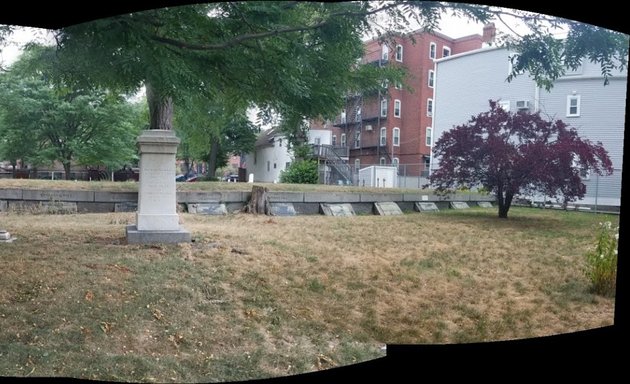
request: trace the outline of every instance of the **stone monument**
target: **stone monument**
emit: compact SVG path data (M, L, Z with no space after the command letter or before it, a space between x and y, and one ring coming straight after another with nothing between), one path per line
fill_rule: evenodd
M136 244L159 243L178 243L191 241L190 233L180 226L177 211L175 172L175 157L178 145L180 141L172 130L144 130L137 140L139 148L140 159L139 164L140 171L139 178L138 203L136 218L136 225L129 225L126 230L127 242Z

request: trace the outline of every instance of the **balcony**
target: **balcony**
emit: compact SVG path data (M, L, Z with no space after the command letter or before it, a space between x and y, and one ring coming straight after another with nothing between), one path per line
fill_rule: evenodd
M352 127L361 122L366 123L376 121L384 121L388 118L386 116L382 116L377 112L375 113L369 113L371 114L365 113L360 115L349 117L344 118L346 119L342 119L338 115L332 123L333 126L340 128Z
M376 135L362 135L359 146L356 146L354 141L350 144L352 145L351 150L360 149L368 149L380 147L381 148L387 148L389 143L391 145L386 139L381 140L380 136Z

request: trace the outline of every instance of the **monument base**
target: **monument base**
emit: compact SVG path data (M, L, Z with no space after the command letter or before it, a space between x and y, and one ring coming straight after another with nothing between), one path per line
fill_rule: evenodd
M178 230L138 230L136 225L128 225L126 228L126 236L128 244L139 244L162 243L180 243L191 242L191 236L190 232L182 228Z

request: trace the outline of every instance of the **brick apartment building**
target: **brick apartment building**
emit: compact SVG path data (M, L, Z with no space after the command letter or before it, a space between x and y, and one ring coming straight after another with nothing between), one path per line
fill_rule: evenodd
M435 80L436 78L434 60L481 48L483 43L491 41L495 32L494 24L487 24L483 30L483 35L476 34L458 38L451 38L438 32L429 33L417 31L395 39L395 44L389 45L382 44L376 39L365 42L365 53L361 63L379 66L393 65L406 67L408 74L404 82L414 91L407 90L399 84L385 84L381 91L370 94L356 94L347 96L346 106L333 121L311 121L311 129L329 129L332 135L332 145L339 156L346 161L355 175L360 168L372 165L404 165L404 175L409 176L425 176L429 169L432 138L431 134ZM400 166L399 174L403 175ZM410 37L414 37L415 45Z

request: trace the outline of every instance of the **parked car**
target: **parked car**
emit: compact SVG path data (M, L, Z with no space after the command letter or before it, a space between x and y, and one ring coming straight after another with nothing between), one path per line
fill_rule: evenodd
M232 174L231 175L225 176L223 179L223 181L230 182L238 182L239 180L239 179L238 175Z
M198 177L198 175L194 174L190 174L186 175L182 174L180 174L175 177L175 181L178 182L193 182L197 181Z

